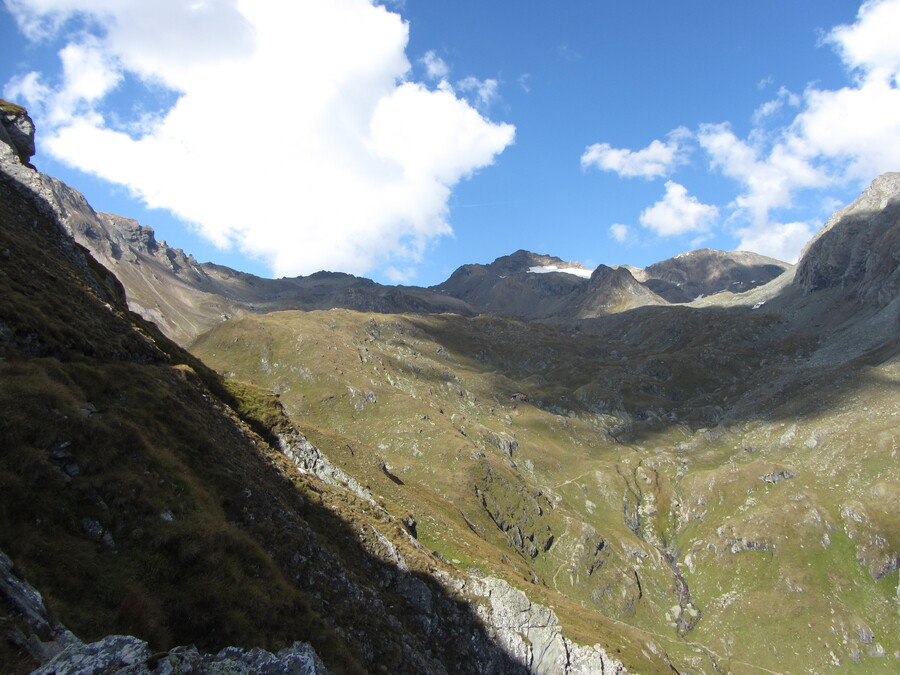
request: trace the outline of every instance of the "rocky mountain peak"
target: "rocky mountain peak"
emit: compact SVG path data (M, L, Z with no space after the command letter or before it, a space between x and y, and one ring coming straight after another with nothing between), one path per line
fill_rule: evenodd
M486 267L499 274L508 274L528 272L531 267L540 267L552 265L557 266L566 266L570 264L557 257L543 254L534 253L526 250L520 249L510 255L499 257Z
M669 302L688 302L700 296L707 296L722 292L741 293L768 282L790 269L791 265L767 256L745 251L722 251L705 248L680 254L639 271L635 277Z
M22 164L31 167L30 160L35 153L35 126L26 109L16 104L0 99L0 141L12 148Z
M632 283L637 283L632 274L626 267L611 267L604 265L599 265L591 275L590 280L592 285L605 284L616 285L620 286Z
M805 248L798 264L795 282L807 293L830 288L843 288L856 297L870 304L882 307L895 300L900 292L900 173L887 173L880 176L851 204L833 215Z
M587 290L579 304L577 316L581 318L591 318L634 308L639 306L667 304L664 300L646 286L635 279L631 272L626 267L612 267L601 265L595 269L590 278Z

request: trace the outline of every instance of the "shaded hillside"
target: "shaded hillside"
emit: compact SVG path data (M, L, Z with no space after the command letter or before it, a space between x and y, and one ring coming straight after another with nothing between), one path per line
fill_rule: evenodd
M592 274L582 297L578 299L578 305L573 318L584 319L608 315L643 306L664 305L666 301L646 285L638 282L626 268L612 268L601 265Z
M854 298L875 306L883 307L895 302L900 296L900 233L897 224L900 219L900 172L882 175L851 205L835 213L807 246L797 270L797 284L808 293L829 288L837 288L852 292Z

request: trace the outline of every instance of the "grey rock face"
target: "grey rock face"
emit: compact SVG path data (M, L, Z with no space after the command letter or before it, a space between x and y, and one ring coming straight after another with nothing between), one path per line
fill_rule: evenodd
M311 473L327 484L347 489L370 503L375 503L371 493L355 479L334 464L315 446L304 436L297 432L279 434L277 440L279 449L290 459L298 469L306 473Z
M102 673L119 673L130 667L135 667L145 663L152 655L147 643L131 636L113 635L94 643L72 645L61 652L47 663L33 672L32 675L98 675ZM132 668L131 672L137 673L143 671ZM146 667L143 672L147 672Z
M13 617L19 618L30 634L26 635L18 629L7 631L5 637L23 648L34 658L40 662L52 657L67 646L80 644L79 640L61 625L51 621L41 594L28 583L18 578L12 571L12 562L4 553L0 552L0 606L6 604L12 611Z
M635 272L635 277L669 302L688 302L699 296L706 296L722 292L741 293L768 282L790 269L790 265L774 259L754 253L741 251L726 252L709 249L699 249L670 258Z
M167 675L194 673L209 675L323 675L329 673L310 645L299 642L275 654L258 648L247 650L229 647L214 655L202 654L193 646L175 648L163 656L154 656L146 642L130 636L112 635L94 643L71 645L31 675Z
M879 307L886 306L900 295L900 173L887 173L878 177L864 193L850 205L834 214L806 247L798 264L795 283L808 293L830 288L843 288L859 299Z
M484 579L473 579L467 584L466 591L486 599L478 608L478 614L493 633L498 643L530 672L539 675L580 675L595 674L606 675L626 672L621 662L609 655L600 644L591 646L576 645L562 635L562 630L557 617L552 609L529 601L525 593L498 578L489 577Z
M0 141L11 147L23 165L30 166L30 159L35 153L35 143L34 138L35 130L34 123L24 108L0 99Z
M12 572L12 561L0 551L0 592L22 616L29 625L38 630L50 630L47 612L41 594L32 587L18 579Z
M575 315L579 318L591 318L642 306L667 304L665 300L647 286L642 284L624 267L612 268L601 264L592 274L583 298L579 303Z

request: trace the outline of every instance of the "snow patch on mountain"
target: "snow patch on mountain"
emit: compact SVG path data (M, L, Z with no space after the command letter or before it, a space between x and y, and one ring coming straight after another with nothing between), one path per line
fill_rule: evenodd
M528 273L540 273L561 272L575 275L589 280L594 270L588 269L581 267L576 267L562 268L555 265L547 265L543 266L534 266L527 269Z

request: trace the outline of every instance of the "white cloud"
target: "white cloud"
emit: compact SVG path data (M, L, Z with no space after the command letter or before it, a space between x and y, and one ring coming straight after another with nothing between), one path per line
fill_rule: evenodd
M531 92L531 87L530 83L531 75L530 73L522 73L518 79L518 83L521 88L526 94Z
M786 106L797 108L801 103L800 97L782 86L777 93L777 97L764 103L754 111L752 118L755 125L759 125L772 117Z
M582 169L592 167L617 173L621 176L652 178L664 176L670 173L673 168L684 161L684 142L690 135L687 129L679 128L669 132L666 143L655 139L647 147L637 151L613 148L609 143L597 143L587 147L581 158Z
M796 153L802 156L815 158L832 172L838 181L853 179L867 181L886 171L895 170L900 166L900 89L884 80L869 79L859 88L848 87L835 91L809 90L806 94L806 109L796 117L791 129ZM896 27L900 35L900 22Z
M782 223L767 223L762 227L749 226L738 230L737 234L741 238L737 250L751 251L772 257L779 260L791 263L796 262L803 247L810 240L814 233L814 228L807 223L800 222Z
M698 137L699 144L708 154L714 167L718 168L726 175L738 181L746 190L734 201L737 207L746 211L753 222L760 224L767 220L771 209L791 206L793 193L799 188L822 187L828 183L828 179L822 172L797 153L790 143L778 143L762 158L760 149L738 139L727 124L714 125L701 125Z
M627 225L621 224L614 224L609 227L610 236L618 242L623 243L629 239L630 235L630 229Z
M384 270L384 274L389 280L395 284L400 284L405 283L415 276L416 271L414 267L409 267L402 270L392 266L390 266Z
M812 193L822 205L835 205L835 199L826 190L857 189L883 172L900 170L900 38L900 0L869 0L862 3L853 24L834 27L822 41L833 47L852 77L849 86L830 91L811 84L801 96L781 87L774 98L760 105L752 115L754 127L746 138L739 138L728 123L699 125L696 140L709 159L711 168L735 180L739 192L729 205L727 221L740 241L740 247L789 261L794 260L814 230L811 223L791 221L776 212L793 208L798 193ZM591 166L629 176L655 177L669 174L677 166L688 132L677 130L682 137L656 142L637 152L612 148L608 143L589 146L581 159L582 167ZM690 207L678 214L679 193L668 193L665 199L644 211L641 222L662 234L694 228ZM789 109L794 118L779 127L774 123ZM761 91L772 85L775 80L770 75L756 84ZM696 224L709 227L712 219L700 220Z
M498 97L498 81L494 79L487 79L481 80L473 76L469 76L457 82L457 89L461 92L470 94L475 97L473 103L477 109L483 112L487 110Z
M36 37L60 30L68 45L61 54L66 74L58 86L29 74L12 85L40 115L42 147L62 161L127 187L151 206L169 209L219 245L234 244L269 263L277 276L331 269L362 274L378 266L404 270L417 261L430 241L449 233L447 201L454 185L488 164L514 140L514 126L490 122L447 86L432 90L408 80L410 65L405 54L409 29L399 16L367 0L307 0L301 4L268 0L210 0L188 3L176 0L13 0L9 5L16 19ZM115 129L110 120L128 112L104 108L121 77L129 75L152 87L165 87L178 93L177 104L157 117L143 118L141 132L131 136ZM66 19L77 13L97 27L92 36L68 32Z
M900 3L895 0L866 0L859 9L856 22L851 25L842 25L834 28L826 40L833 44L847 66L857 71L863 80L875 79L880 81L893 80L895 84L900 84L900 40L898 40L898 27L900 27Z
M805 109L796 118L789 131L797 153L814 158L829 167L837 181L851 180L868 181L878 174L900 168L900 39L900 0L870 0L861 4L855 24L835 27L827 38L855 77L855 84L835 91L810 88L805 95Z
M714 206L701 203L696 197L688 195L685 187L672 181L667 181L665 185L666 193L662 200L647 208L640 214L640 223L644 226L663 236L670 236L679 235L691 232L706 232L714 223L718 216L718 209Z
M419 61L425 66L427 77L433 80L442 80L446 78L449 73L449 68L445 61L436 55L435 50L429 50Z
M767 132L757 127L747 141L739 140L727 125L703 125L698 135L699 144L709 155L713 165L739 182L743 190L733 203L738 219L743 218L749 225L737 231L742 247L791 261L795 258L812 233L810 224L797 222L784 223L770 220L771 210L791 207L797 191L868 182L879 174L900 168L900 39L900 0L876 0L861 4L855 24L833 28L825 40L833 46L855 78L854 84L834 91L809 87L801 99L783 89L775 100L763 105L754 115L754 122L759 124L784 105L802 108L789 125ZM823 200L833 203L826 195Z

